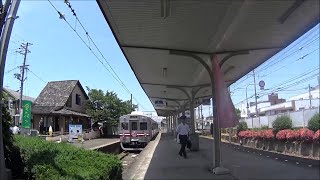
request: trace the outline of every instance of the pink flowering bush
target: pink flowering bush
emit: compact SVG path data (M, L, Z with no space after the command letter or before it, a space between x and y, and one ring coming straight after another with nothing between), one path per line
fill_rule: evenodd
M270 130L266 130L262 131L262 135L263 139L270 140L272 140L274 137L274 133L272 129L268 129Z
M304 142L309 142L313 140L314 133L313 131L306 128L302 128L298 130L298 132L297 139Z
M293 141L297 140L299 135L297 131L292 130L288 130L286 134L286 138L287 140L292 142Z
M319 143L320 139L320 130L317 130L313 137L313 141Z
M245 139L249 138L253 138L253 131L249 130L245 130L247 131L241 131L238 133L238 137L243 138L247 138Z
M285 130L280 130L276 135L276 139L281 141L285 141L287 139L286 136L288 129L283 129Z

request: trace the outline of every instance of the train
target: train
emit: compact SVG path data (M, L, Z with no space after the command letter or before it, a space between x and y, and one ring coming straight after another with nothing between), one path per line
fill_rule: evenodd
M120 117L119 124L119 128L120 144L121 148L125 151L128 151L143 150L146 145L153 139L156 137L160 130L158 123L151 118L144 115L143 114L142 112L137 112L135 111L130 114L124 115Z

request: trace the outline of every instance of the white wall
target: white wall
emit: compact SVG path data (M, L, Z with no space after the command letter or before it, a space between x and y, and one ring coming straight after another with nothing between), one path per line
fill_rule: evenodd
M304 99L306 100L296 100L295 103L295 111L297 111L301 108L305 109L309 109L310 107L310 100L308 99ZM311 102L311 106L314 107L319 107L319 101L320 99L312 99Z
M310 92L306 93L300 95L294 96L288 99L291 101L292 100L309 99L309 93ZM320 97L320 89L315 89L317 90L312 90L311 93L312 99L319 99Z
M270 116L261 116L260 119L260 126L267 125L270 127L268 128L272 128L272 124L274 120L278 117L282 115L287 115L292 119L293 127L307 127L309 120L317 113L319 113L319 108L315 108L311 109L307 109L300 111L292 112L281 114L274 115ZM250 118L242 119L247 123L248 127L249 128L258 128L259 126L259 118L257 117L253 118ZM252 124L253 122L253 126Z
M264 112L268 111L273 110L283 109L293 107L293 105L292 101L288 101L290 102L286 102L278 104L277 104L270 106L261 108L260 111L260 112Z
M247 109L246 106L247 106L246 103L242 103L240 109L241 107L240 111L241 109L241 117L247 117L247 115L248 113L249 114L248 112L247 114ZM259 103L259 101L257 107L259 112L259 109L270 106L271 104L272 103L268 102ZM251 106L250 108L249 106L249 109L250 114L257 114L256 113L256 109L255 109L256 107L255 106Z

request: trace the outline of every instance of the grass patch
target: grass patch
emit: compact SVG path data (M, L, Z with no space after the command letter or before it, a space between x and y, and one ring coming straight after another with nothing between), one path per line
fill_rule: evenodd
M122 179L122 166L121 162L117 156L83 149L75 147L66 143L59 143L48 142L36 137L31 137L15 136L15 143L20 149L22 158L25 164L25 170L26 178L31 179L74 179L83 180L88 179L92 180L99 179L107 179L105 180L114 179Z

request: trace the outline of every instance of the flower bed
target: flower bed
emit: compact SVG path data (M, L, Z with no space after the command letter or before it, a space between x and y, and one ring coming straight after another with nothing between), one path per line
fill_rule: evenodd
M238 137L243 143L241 144L260 149L271 151L276 151L281 153L306 156L312 157L319 158L320 150L319 144L320 136L320 132L318 129L315 134L312 130L306 128L302 128L297 130L285 129L278 131L275 135L273 129L264 130L256 131L251 130L241 131L238 133Z

